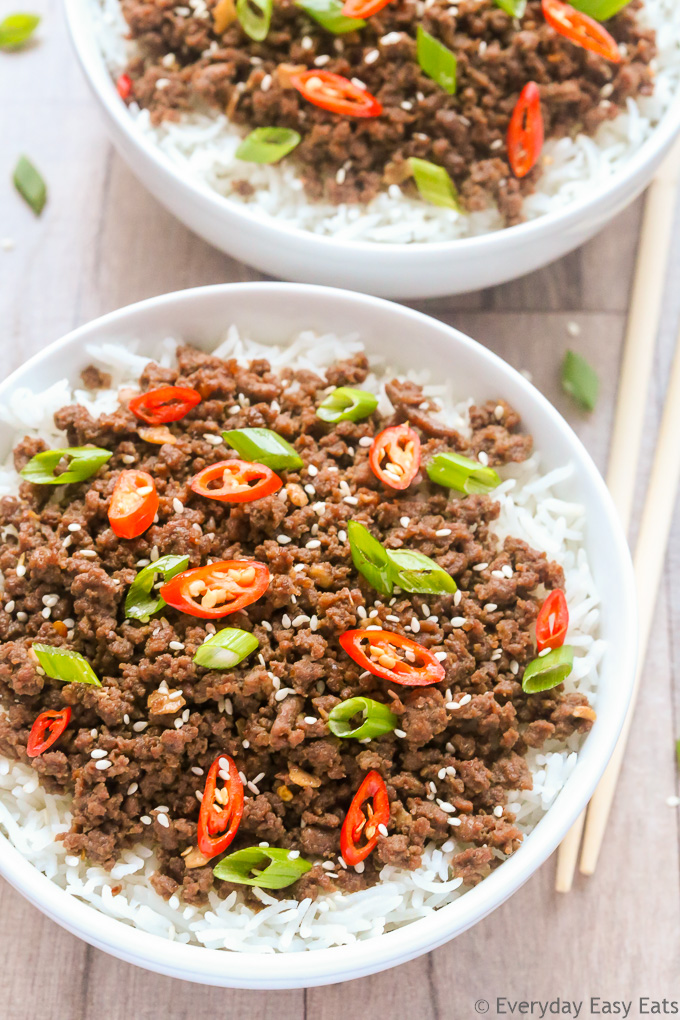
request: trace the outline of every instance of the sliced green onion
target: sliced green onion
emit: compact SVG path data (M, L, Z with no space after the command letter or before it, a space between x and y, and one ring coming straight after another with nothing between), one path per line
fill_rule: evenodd
M256 41L264 41L269 31L273 7L273 0L237 0L236 5L237 17L245 33L252 39Z
M357 421L372 414L376 410L378 403L378 398L370 392L346 387L339 387L327 396L317 409L316 415L324 421L333 423L346 420Z
M591 411L595 409L599 393L599 378L596 372L583 357L573 351L567 350L562 366L561 378L563 390L585 409Z
M240 629L227 627L214 634L201 644L194 655L193 662L206 668L213 669L231 669L253 652L259 645L258 639L250 632Z
M74 651L44 644L34 643L32 647L41 667L48 677L68 683L80 683L97 686L102 686L90 664L83 656Z
M274 431L264 428L247 428L235 430L222 432L223 438L228 445L235 449L239 456L248 461L260 463L273 469L297 469L303 466L302 459L288 442Z
M263 164L276 163L291 152L301 142L301 135L295 130L283 127L261 127L255 129L246 136L237 149L235 155L240 160Z
M501 481L500 477L494 469L483 465L476 461L452 452L446 451L435 455L426 467L428 477L435 483L467 494L478 493L488 493L498 486Z
M396 715L385 705L367 697L359 696L344 701L332 709L328 718L328 727L336 737L362 739L373 738L392 731L397 725L398 720ZM350 720L359 714L363 715L363 721L353 729L350 725Z
M139 571L128 591L125 602L125 616L148 623L149 617L166 606L166 602L158 595L152 594L158 575L166 582L189 566L189 556L166 555L149 564Z
M625 7L631 0L571 0L572 6L578 10L588 15L598 21L604 21L610 19Z
M410 593L430 594L455 593L457 589L456 583L452 577L432 559L416 551L403 549L399 550L386 550L393 568L393 581L397 586Z
M417 60L424 73L438 84L449 94L455 94L456 90L457 62L455 54L443 44L419 25L417 31Z
M676 758L678 767L680 770L680 740L676 740Z
M304 11L326 30L336 35L348 33L363 28L366 24L366 20L347 17L342 14L343 0L295 0L295 5Z
M527 0L495 0L495 5L514 18L521 18L525 14L527 5ZM625 0L625 2L629 2L629 0Z
M13 175L13 182L17 190L38 217L42 212L47 200L47 192L46 183L37 169L25 156L21 156L16 165Z
M424 200L434 205L462 211L455 186L446 169L428 161L414 157L409 158L409 164L419 193Z
M94 447L73 447L64 449L48 450L35 455L20 472L21 476L34 484L59 485L80 482L94 474L112 455L110 451ZM68 468L57 476L54 472L57 466L64 457L68 460Z
M391 595L394 584L392 576L393 568L387 551L381 543L373 537L366 527L355 521L349 521L347 528L348 537L353 564L356 568L376 590L385 595Z
M280 889L290 886L312 867L311 863L300 857L290 858L291 851L283 848L261 847L250 847L231 854L223 858L212 871L218 879L234 883L272 889Z
M39 16L25 13L15 13L8 16L0 22L0 49L13 49L24 45L30 38L41 20Z
M533 660L526 666L522 681L522 687L525 693L530 694L541 692L551 689L562 683L571 672L574 658L572 646L564 645L547 653Z

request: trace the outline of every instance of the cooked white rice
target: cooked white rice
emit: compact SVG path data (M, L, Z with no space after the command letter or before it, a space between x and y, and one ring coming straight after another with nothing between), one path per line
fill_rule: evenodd
M460 879L450 876L450 858L466 847L455 840L455 822L443 848L427 847L422 867L414 873L386 865L377 886L348 896L338 892L313 901L277 900L264 890L254 890L265 908L255 913L235 891L222 901L213 891L206 908L183 905L175 895L166 903L153 889L148 879L158 866L153 851L143 845L124 852L111 873L68 854L54 836L70 828L70 796L48 794L30 767L0 757L0 828L25 858L66 891L109 915L151 933L186 943L191 942L215 948L258 953L325 948L369 938L424 916L465 893ZM572 464L542 475L537 454L525 463L500 469L504 480L495 493L502 507L496 528L500 539L509 533L544 551L564 566L570 613L569 641L575 648L574 669L565 687L585 693L596 704L599 666L605 646L600 638L598 599L584 546L585 518L583 506L560 499L554 490L571 477ZM29 433L63 445L63 435L55 430L52 416L57 409L76 400L96 415L116 407L118 387L133 385L148 358L114 342L88 349L91 359L114 375L112 389L94 394L74 387L66 378L40 393L18 388L5 406L0 404L0 418L12 426L18 439ZM245 359L266 356L276 370L288 366L317 370L363 349L358 339L302 333L285 347L271 347L242 338L233 327L215 353ZM533 790L510 794L509 805L523 831L528 834L548 809L575 766L580 740L575 734L566 745L551 741L540 751L530 750L527 760L535 781ZM467 401L449 385L426 385L426 393L441 403L441 417L462 431L468 428ZM395 374L376 362L365 386L380 394L380 410L390 411L383 383ZM16 491L18 478L9 459L0 472L0 495ZM148 351L164 364L172 364L176 342L166 339L157 351ZM422 375L409 374L415 381L426 382ZM114 886L123 886L114 897Z
M163 155L188 178L236 202L247 202L250 212L261 218L275 217L279 223L346 241L357 240L391 243L440 241L485 234L504 226L496 208L468 214L436 207L409 197L395 184L368 204L356 205L309 202L291 161L277 166L246 163L234 157L245 130L212 111L183 115L178 122L152 127L148 111L130 106L134 133L158 146ZM680 4L675 0L646 0L640 19L657 31L656 87L652 96L628 100L627 111L601 127L593 137L584 134L547 143L544 150L544 170L535 193L525 201L525 214L530 220L584 198L611 179L642 146L667 111L680 86ZM126 65L131 45L124 37L128 29L121 13L120 0L90 0L93 28L110 71L116 77ZM245 178L255 189L254 195L246 200L234 190L234 183Z

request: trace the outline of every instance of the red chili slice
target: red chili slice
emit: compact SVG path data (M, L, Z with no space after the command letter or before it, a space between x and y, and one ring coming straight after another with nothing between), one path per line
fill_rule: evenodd
M290 81L306 100L321 108L337 114L363 118L379 116L382 112L382 105L373 95L344 77L330 72L315 69L291 76Z
M542 0L542 10L546 20L554 30L576 44L614 63L621 63L622 57L615 39L602 25L589 16L561 0Z
M346 0L342 8L342 13L345 17L363 19L370 17L384 8L392 0Z
M509 161L515 177L522 178L528 174L538 161L544 144L544 125L541 108L539 88L535 82L529 82L523 89L513 112L508 129L507 144Z
M200 808L197 830L197 845L202 854L209 859L223 852L232 842L240 825L244 806L244 794L243 785L235 763L231 757L223 753L212 763L207 776ZM218 776L224 780L224 787L217 789Z
M58 711L47 710L38 715L32 726L27 743L27 753L30 758L36 757L48 750L57 740L65 730L71 718L72 708L68 707Z
M375 438L369 452L369 463L377 478L385 484L397 490L404 490L409 486L418 471L420 463L420 440L415 431L407 425L391 426L379 433Z
M445 677L445 669L432 652L410 639L400 634L382 630L377 631L361 629L345 631L339 638L341 646L360 667L390 682L406 686L424 686L441 682Z
M119 77L116 84L117 91L122 100L126 100L130 96L132 89L132 82L130 78L127 74L123 73Z
M227 461L222 461L205 468L191 479L190 488L199 495L224 502L249 502L277 492L282 486L282 479L267 466L257 463L251 463L236 459Z
M129 403L129 410L142 420L151 425L158 425L179 420L201 401L201 396L196 390L189 387L165 386L135 396Z
M546 598L539 612L536 622L537 649L539 652L546 648L555 649L561 647L564 643L569 622L569 614L565 594L561 589L554 589Z
M112 495L108 512L109 522L114 533L121 538L132 539L142 534L153 522L158 509L159 501L153 477L146 472L134 470L126 470L121 472Z
M390 805L385 781L376 770L372 770L366 775L352 801L341 829L341 848L342 856L347 865L353 866L364 860L374 849L380 836L379 827L388 825L390 818ZM358 847L358 841L363 838L366 842ZM365 811L364 806L369 799L373 802L368 804Z
M207 619L221 618L257 601L267 589L270 579L269 571L266 565L254 560L228 560L215 562L209 565L188 570L178 574L160 588L160 596L172 607L191 615Z

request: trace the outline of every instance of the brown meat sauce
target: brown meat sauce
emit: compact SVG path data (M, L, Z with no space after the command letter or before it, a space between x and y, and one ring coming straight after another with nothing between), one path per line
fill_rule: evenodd
M539 84L547 139L583 132L591 133L626 108L627 99L652 93L656 34L637 22L642 0L634 0L606 25L621 47L622 63L614 64L570 42L547 25L538 0L530 0L522 20L517 22L491 0L457 0L455 7L446 1L394 0L356 32L337 36L323 29L291 0L275 0L271 29L263 42L252 42L236 20L217 33L215 8L225 0L208 0L202 15L165 0L121 0L122 10L140 54L127 69L134 85L130 100L149 110L153 124L206 106L226 113L233 122L246 127L277 126L296 129L303 138L293 155L309 197L337 203L368 202L391 184L416 195L407 160L415 156L445 167L455 182L465 209L476 212L495 202L507 226L522 221L522 197L532 192L540 175L540 164L521 182L511 174L505 142L510 118L522 88L531 79ZM360 80L384 107L382 116L356 120L326 112L304 100L290 83L291 71L317 68ZM419 24L453 51L457 59L457 93L451 96L422 72L416 58L416 29ZM242 180L235 189L246 198L253 192L245 162Z
M94 420L82 406L63 407L54 417L71 445L91 443L113 451L110 461L86 482L57 488L21 483L20 496L0 499L5 609L0 609L0 691L7 714L0 715L0 751L25 762L29 730L39 711L72 706L72 721L57 744L30 764L49 788L73 793L73 826L63 838L67 850L110 869L123 849L141 840L157 845L162 865L153 883L161 894L200 904L213 884L212 868L185 854L195 845L200 793L210 764L219 753L231 755L248 781L244 815L232 850L264 842L298 851L317 862L288 892L301 898L328 889L352 890L374 884L384 863L417 869L427 840L441 844L454 835L468 846L454 860L454 870L473 884L519 845L522 836L506 806L509 791L532 787L524 753L549 738L588 732L587 698L557 689L528 698L519 685L524 665L535 655L532 627L545 590L564 584L561 568L513 537L500 544L491 531L500 510L492 497L451 495L420 474L408 492L385 491L369 469L366 439L389 423L375 415L365 421L326 426L314 414L328 384L360 385L368 369L362 356L332 367L324 380L307 371L273 373L264 359L243 367L182 347L176 371L149 364L141 377L142 389L175 382L197 388L204 399L181 421L168 426L176 442L159 446L143 442L128 406ZM254 557L268 564L273 579L261 600L218 623L254 631L261 649L232 671L210 671L192 663L194 652L212 628L206 622L168 608L145 624L124 617L124 598L141 564L167 553L188 555L192 567L213 559ZM203 466L230 456L226 446L209 442L227 423L230 427L267 426L294 443L306 466L285 476L282 492L252 503L224 504L192 494L187 482ZM493 465L526 458L532 448L515 412L502 401L471 409L472 439L441 429L434 406L409 382L389 384L397 421L417 407L424 462L445 445L475 455L484 450ZM353 517L393 549L405 546L435 558L458 582L462 597L398 595L387 605L352 567L345 529ZM427 688L396 687L362 672L338 645L343 630L370 625L405 633L434 651L445 652L446 682ZM367 770L376 768L387 781L392 821L361 874L341 868L339 830L354 792ZM133 465L154 475L160 499L158 522L137 540L119 540L109 528L106 509L119 471ZM399 718L397 731L365 744L331 736L324 722L333 705L359 692L389 704ZM103 686L67 685L42 676L29 650L35 640L75 649L91 662ZM18 469L44 444L27 438L14 451ZM453 805L461 825L453 827L438 801ZM98 769L93 750L104 750L111 767Z

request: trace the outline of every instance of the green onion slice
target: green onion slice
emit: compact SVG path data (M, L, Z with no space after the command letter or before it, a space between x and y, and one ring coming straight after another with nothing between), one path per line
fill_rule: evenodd
M189 556L165 555L141 569L129 588L125 602L125 617L136 619L146 623L152 615L166 606L166 602L159 596L152 594L158 575L166 582L189 566Z
M235 155L240 160L263 164L276 163L291 152L301 142L301 135L295 130L283 127L261 127L255 129L246 136L237 149Z
M680 770L680 740L676 740L676 758L678 767Z
M88 661L80 654L72 650L38 643L34 643L32 647L42 668L48 677L68 683L81 683L101 687L101 683Z
M237 17L245 33L252 39L256 41L264 41L269 31L273 7L273 0L237 0L236 5Z
M449 94L455 94L456 88L457 61L454 53L438 40L419 25L417 31L417 60L424 73L438 84Z
M410 593L430 594L455 593L457 589L456 583L452 577L432 559L416 551L403 549L399 550L386 550L393 568L393 581L397 586Z
M527 5L527 0L495 0L495 5L514 18L521 18L525 14ZM629 2L629 0L624 0L624 2Z
M45 181L37 169L26 156L21 156L16 164L13 175L13 182L17 190L38 217L41 214L46 203L47 197L47 189Z
M365 526L355 521L349 521L347 529L348 537L352 559L355 567L376 590L385 595L391 595L394 586L392 565L387 551L381 543L373 537Z
M370 392L346 387L339 387L327 396L317 409L316 416L326 422L336 422L348 420L355 422L372 414L378 406L378 398Z
M344 701L333 708L328 717L328 727L336 737L363 739L374 738L394 730L398 721L397 716L385 705L367 697L359 696ZM353 729L350 724L350 720L361 714L364 720Z
M22 46L30 39L41 20L39 16L25 13L15 13L8 16L0 22L0 49L13 49Z
M265 428L247 428L235 430L222 432L223 440L235 450L245 460L262 464L275 470L280 469L298 469L304 465L302 459L291 445L282 437L275 432Z
M419 193L424 200L434 205L461 211L456 188L446 169L428 161L414 157L409 158L409 164Z
M231 854L223 858L212 871L216 878L229 882L272 889L280 889L290 886L312 867L311 863L301 857L291 858L289 849L265 847L250 847Z
M199 646L193 659L194 663L209 669L231 669L253 652L259 645L258 639L250 632L241 629L228 627L221 630L210 637Z
M476 461L452 452L446 451L435 455L426 467L428 477L435 483L467 494L478 493L488 493L498 486L501 481L500 477L494 469L483 465Z
M522 687L525 693L532 694L552 689L564 681L571 672L574 658L572 646L565 645L533 660L526 666L522 681Z
M337 35L348 33L363 28L366 24L365 20L348 17L342 14L343 0L295 0L295 5L304 11L327 31Z
M94 474L113 455L109 450L93 447L71 447L62 449L48 450L35 455L26 465L20 473L23 478L35 484L59 485L80 482ZM54 472L57 466L64 457L68 460L68 468L57 476Z
M604 21L610 19L625 7L631 0L571 0L572 6L598 21Z
M575 352L567 350L562 366L561 378L563 390L569 395L580 405L588 411L593 411L596 407L599 391L599 378L596 372L584 358Z

